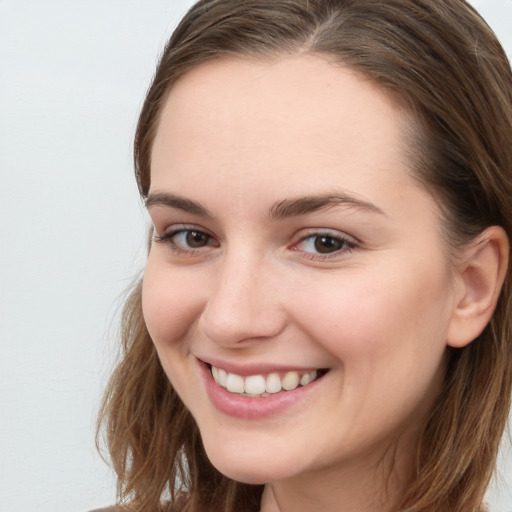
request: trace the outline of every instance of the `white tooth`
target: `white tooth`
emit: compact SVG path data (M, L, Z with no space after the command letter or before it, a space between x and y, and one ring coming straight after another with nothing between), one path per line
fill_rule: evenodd
M216 383L219 384L218 370L219 369L214 366L212 366L211 369L212 375Z
M301 377L300 382L301 386L305 386L311 382L311 377L310 373L306 373Z
M227 372L224 370L219 368L218 371L218 382L220 386L226 387L227 379Z
M290 372L288 372L285 376L282 381L282 387L286 390L292 390L298 387L299 383L299 376L298 372L294 371Z
M246 393L253 395L259 395L265 392L266 388L265 378L260 375L253 375L245 378L245 383L244 388Z
M276 373L272 373L267 376L265 389L267 393L277 393L281 391L281 380L278 374Z
M317 377L317 372L318 371L314 370L310 372L310 382L314 381Z
M227 390L233 393L244 393L244 379L240 376L235 374L229 373L227 375L226 386Z

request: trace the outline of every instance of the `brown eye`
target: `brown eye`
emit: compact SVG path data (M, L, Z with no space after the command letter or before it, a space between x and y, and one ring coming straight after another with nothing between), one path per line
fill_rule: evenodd
M332 257L341 256L350 252L357 247L357 242L340 232L327 232L321 232L313 233L301 239L297 244L293 246L294 250L299 250L308 259L324 259Z
M208 249L218 247L219 245L218 241L212 236L205 232L194 229L188 229L179 229L165 233L162 235L155 234L154 241L158 243L165 243L171 250L171 251L179 255L203 254L203 249Z
M315 250L319 253L324 254L335 252L340 250L344 247L346 243L344 240L330 236L325 235L322 235L314 237L314 246Z
M191 248L198 248L203 247L208 245L210 237L207 234L197 231L190 230L185 232L186 233L185 238L186 245Z

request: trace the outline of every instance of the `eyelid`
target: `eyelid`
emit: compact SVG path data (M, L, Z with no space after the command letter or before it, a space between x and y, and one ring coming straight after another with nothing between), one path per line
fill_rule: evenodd
M360 248L360 242L355 238L342 232L332 229L323 229L308 229L306 233L300 235L299 239L291 245L291 249L298 252L302 252L304 258L315 260L324 260L338 258L350 253L354 250ZM328 237L339 241L343 243L343 247L332 252L324 253L301 250L298 246L308 240L323 236Z
M171 252L179 256L199 256L211 249L219 246L217 239L207 230L196 225L180 224L170 226L164 230L161 234L155 229L152 240L157 243L166 244ZM197 232L209 237L209 240L213 240L217 243L194 248L192 247L183 247L172 239L181 233L185 233L187 232Z
M175 223L177 224L172 224L160 230L154 225L154 236L160 238L168 238L173 236L178 233L186 231L195 231L203 233L213 238L216 238L209 230L199 225L195 224Z
M300 257L306 259L314 261L321 261L339 259L345 257L354 250L361 247L361 242L354 237L338 230L327 228L309 228L300 230L294 237L288 248L294 252L299 253ZM155 227L153 238L154 242L166 245L169 250L173 255L185 257L203 257L212 250L220 246L220 244L216 237L208 230L194 224L174 224L169 226L160 234ZM331 251L324 252L313 249L304 247L304 244L309 240L321 237L330 238L339 242L340 247ZM186 242L180 243L174 238L181 234L185 234L188 232L196 232L208 237L207 243L198 247L188 246Z

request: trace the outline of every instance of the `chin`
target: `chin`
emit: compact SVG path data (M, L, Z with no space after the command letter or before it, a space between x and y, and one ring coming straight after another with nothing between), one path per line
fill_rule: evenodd
M227 467L229 468L219 467L215 466L217 470L230 479L241 483L255 485L264 485L270 482L275 481L275 479L269 477L264 471L260 472L255 471L251 473L250 468L239 468Z
M207 456L214 467L221 473L231 479L240 482L248 484L257 485L278 481L289 477L296 473L298 468L296 463L286 461L282 454L271 454L264 450L250 450L242 448L222 448L214 441L213 446L209 446L207 442L204 443Z

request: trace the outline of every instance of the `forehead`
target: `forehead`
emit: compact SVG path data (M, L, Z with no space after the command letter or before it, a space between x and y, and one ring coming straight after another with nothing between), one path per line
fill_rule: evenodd
M199 128L203 125L213 124L219 129L238 118L248 130L254 131L257 122L267 123L267 129L284 129L291 135L295 135L294 127L301 122L308 122L311 136L319 129L326 132L356 115L369 129L380 121L402 123L409 119L399 100L378 87L370 80L348 67L330 62L326 58L312 53L292 56L285 55L268 61L224 57L203 63L189 71L174 84L165 102L162 117L182 122L181 128ZM243 130L240 137L247 133Z
M258 62L229 58L224 58L199 65L181 78L171 90L165 104L155 138L152 155L152 188L184 187L187 194L207 179L221 194L224 189L223 177L236 179L255 186L278 187L287 181L288 195L301 195L307 187L310 193L318 192L330 180L336 185L360 193L377 193L382 184L376 178L379 173L390 182L403 179L409 170L403 149L408 119L402 108L374 84L346 67L329 64L326 59L312 55L285 56L270 62Z

